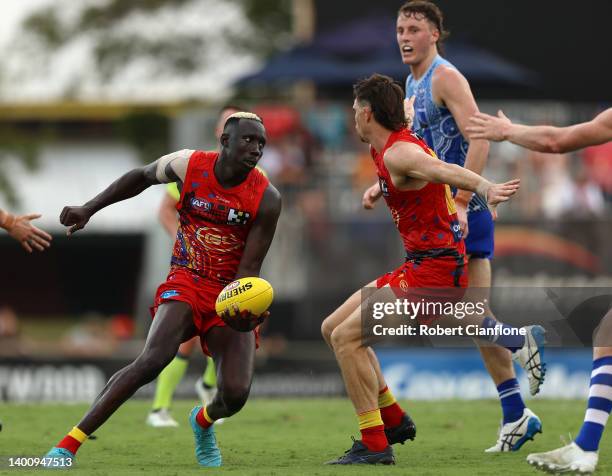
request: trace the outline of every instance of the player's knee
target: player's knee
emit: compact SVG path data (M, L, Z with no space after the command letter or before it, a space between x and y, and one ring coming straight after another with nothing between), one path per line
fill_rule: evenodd
M158 376L165 367L173 358L163 355L156 355L150 352L147 352L140 355L134 363L139 372L145 380L152 380Z
M330 339L330 343L333 349L336 353L348 351L351 346L351 342L350 335L345 328L345 326L338 326L331 332Z
M222 400L228 414L228 416L238 412L243 408L248 398L250 391L250 385L241 383L236 383L225 386L222 391Z

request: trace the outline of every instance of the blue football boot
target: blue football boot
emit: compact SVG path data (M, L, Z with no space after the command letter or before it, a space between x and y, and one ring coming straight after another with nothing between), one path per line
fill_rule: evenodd
M206 429L201 427L196 420L196 416L202 407L201 405L197 405L190 413L189 420L194 434L196 459L201 466L208 467L220 467L222 464L222 459L220 451L217 445L214 429L212 425Z

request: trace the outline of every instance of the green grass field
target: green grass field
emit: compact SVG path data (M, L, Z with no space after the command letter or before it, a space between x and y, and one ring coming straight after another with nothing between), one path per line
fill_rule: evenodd
M415 420L418 429L416 441L395 447L396 467L324 467L323 462L338 456L351 445L350 434L358 436L356 421L349 403L342 399L306 399L282 400L260 399L249 402L243 411L216 428L225 466L219 470L207 470L198 467L194 457L192 437L186 415L194 403L184 401L176 402L173 414L182 425L178 429L152 429L144 425L149 403L140 401L129 402L96 433L98 439L86 442L79 451L73 474L102 475L110 474L125 475L141 474L186 475L211 471L235 475L370 475L385 474L444 475L539 474L523 461L529 452L544 451L560 446L560 435L577 432L584 413L584 401L530 401L530 407L543 419L544 433L514 454L484 455L483 450L494 443L500 408L496 401L465 401L421 402L404 405ZM4 427L0 435L1 474L29 474L35 471L6 468L6 457L20 455L41 456L63 436L80 418L87 406L47 405L5 405L0 405L0 414ZM610 448L611 436L604 436L598 474L609 474L612 470L612 452Z

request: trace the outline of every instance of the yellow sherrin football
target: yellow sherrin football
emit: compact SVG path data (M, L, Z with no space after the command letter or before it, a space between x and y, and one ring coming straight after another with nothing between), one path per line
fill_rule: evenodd
M265 312L270 306L273 300L273 289L269 282L264 279L257 277L245 277L232 282L225 287L220 293L216 301L215 308L218 315L222 315L226 310L230 310L230 317L235 315L234 304L238 306L239 312L248 311L252 314L258 316Z

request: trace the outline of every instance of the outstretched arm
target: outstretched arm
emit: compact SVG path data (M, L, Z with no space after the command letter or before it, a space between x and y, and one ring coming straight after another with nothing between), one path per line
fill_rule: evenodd
M4 228L8 233L12 237L19 242L26 251L30 253L35 249L39 251L43 251L50 246L50 242L52 239L51 235L31 224L30 221L41 217L41 214L32 214L16 216L10 213L0 209L0 228Z
M490 182L476 173L454 164L448 164L424 152L419 146L409 143L397 143L385 153L385 163L392 177L410 177L434 183L442 183L465 190L475 192L485 198L493 212L499 203L509 200L519 188L520 180L516 179L502 184L497 184Z
M192 151L183 150L165 156L148 165L134 169L126 173L95 197L82 206L69 206L64 208L60 216L60 223L71 228L66 232L69 236L85 226L93 214L114 203L131 198L139 194L152 185L184 180L189 158Z
M597 116L591 121L566 127L540 126L527 126L512 123L500 109L497 117L482 113L475 114L470 120L470 125L467 130L472 138L486 138L490 140L499 141L507 140L532 150L543 152L558 153L568 152L589 146L601 144L612 140L612 107Z

